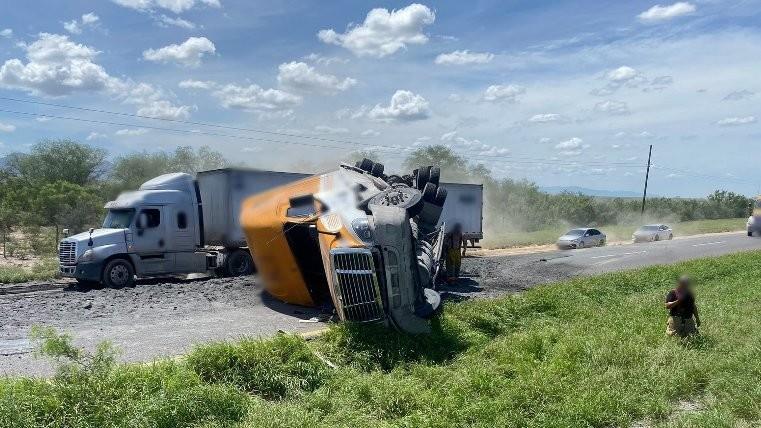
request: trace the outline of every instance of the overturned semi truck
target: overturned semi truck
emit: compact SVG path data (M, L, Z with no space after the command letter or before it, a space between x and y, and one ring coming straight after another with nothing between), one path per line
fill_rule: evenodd
M440 296L433 288L439 270L445 225L438 222L448 191L439 185L439 169L435 167L419 168L409 175L385 175L383 165L366 159L354 165L342 165L336 170L302 179L247 198L242 204L240 219L247 243L264 286L271 295L285 302L309 306L333 305L340 320L356 322L382 322L409 333L424 333L430 330L429 320L440 306Z

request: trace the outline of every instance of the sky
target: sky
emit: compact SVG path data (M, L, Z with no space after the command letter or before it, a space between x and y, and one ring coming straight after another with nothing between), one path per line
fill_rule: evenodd
M235 162L277 170L307 169L330 164L353 150L371 149L393 170L414 149L444 143L471 162L485 164L498 177L526 179L543 186L578 186L604 190L639 191L643 184L649 145L653 146L649 192L669 196L703 196L719 188L750 195L761 193L761 177L755 156L761 132L761 1L706 0L683 2L623 1L510 1L484 0L413 3L392 1L118 0L0 1L0 154L25 150L44 138L68 138L105 148L113 156L133 151L171 150L179 145L210 146Z

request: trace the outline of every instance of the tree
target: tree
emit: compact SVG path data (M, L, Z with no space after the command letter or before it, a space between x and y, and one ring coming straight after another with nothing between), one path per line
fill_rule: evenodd
M28 153L11 153L6 159L5 171L10 175L18 177L29 183L48 183L63 181L83 186L93 184L103 177L106 167L106 150L78 143L70 140L63 139L61 140L44 140L34 145Z
M191 147L182 146L175 149L174 153L160 152L151 153L146 151L122 155L115 160L110 176L111 182L110 191L111 197L120 191L137 189L141 184L150 179L162 174L173 172L195 173L201 171L222 168L228 164L222 154L204 146L195 151Z
M471 165L467 159L457 154L451 148L441 145L435 145L421 148L414 151L406 158L403 164L405 169L410 171L417 168L430 165L440 167L442 178L452 181L474 181L474 179L482 179L488 176L488 170L481 165L475 166Z

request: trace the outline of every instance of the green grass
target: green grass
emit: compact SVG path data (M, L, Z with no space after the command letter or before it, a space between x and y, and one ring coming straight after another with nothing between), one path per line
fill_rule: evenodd
M0 267L0 283L6 284L11 283L17 283L38 280L47 280L55 278L58 274L58 265L57 260L52 258L42 260L42 261L29 268L10 266L4 266Z
M761 319L758 303L761 299L761 251L581 279L543 286L506 298L447 303L430 336L410 337L378 328L343 325L333 327L322 339L308 343L295 336L202 345L180 361L160 361L145 365L115 365L107 347L92 355L82 354L48 332L45 351L54 355L68 355L72 361L52 380L13 378L0 379L0 427L91 427L102 426L163 427L372 427L463 426L486 427L626 427L646 419L654 426L699 427L758 425L761 420ZM701 337L684 341L666 337L663 298L677 276L686 272L695 280L703 324ZM697 411L678 412L679 400L698 403Z
M556 227L530 232L502 231L492 231L487 234L484 244L487 248L505 248L538 245L554 244L559 236L566 232L571 227L558 226ZM668 223L674 231L674 236L686 236L700 234L745 230L747 218L731 218L727 219L699 220L674 223ZM626 241L630 240L633 232L641 225L619 225L599 226L599 229L606 233L609 241Z

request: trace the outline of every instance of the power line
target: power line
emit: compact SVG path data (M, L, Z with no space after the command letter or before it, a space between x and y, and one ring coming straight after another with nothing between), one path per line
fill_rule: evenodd
M377 144L366 144L355 141L316 136L265 130L253 128L230 126L204 122L148 116L137 114L74 106L70 105L0 96L1 100L60 108L149 120L157 120L165 122L247 132L252 132L294 138L298 138L343 144L365 148L384 148L389 150L398 151L401 147ZM575 161L549 161L542 159L501 155L490 155L468 154L466 158L478 158L490 161L497 159L507 159L514 163L532 163L540 165L562 165L575 164ZM638 167L632 163L624 162L591 161L579 165L603 167L607 166ZM288 142L280 140L258 139L250 139L254 141L271 142L279 142L285 144L300 144L306 146L325 148L346 149L344 147L321 145L312 145L304 143ZM130 124L118 124L118 126L138 126L148 129L164 130L174 132L187 132L186 130ZM196 134L218 136L226 136L232 138L244 138L227 134L206 133L199 131L191 131ZM49 117L70 120L86 121L87 119L67 117L55 117L51 115L38 114L44 117ZM8 113L35 115L30 113L1 110ZM94 121L90 123L109 124L116 124L106 121ZM517 162L519 160L527 162Z

